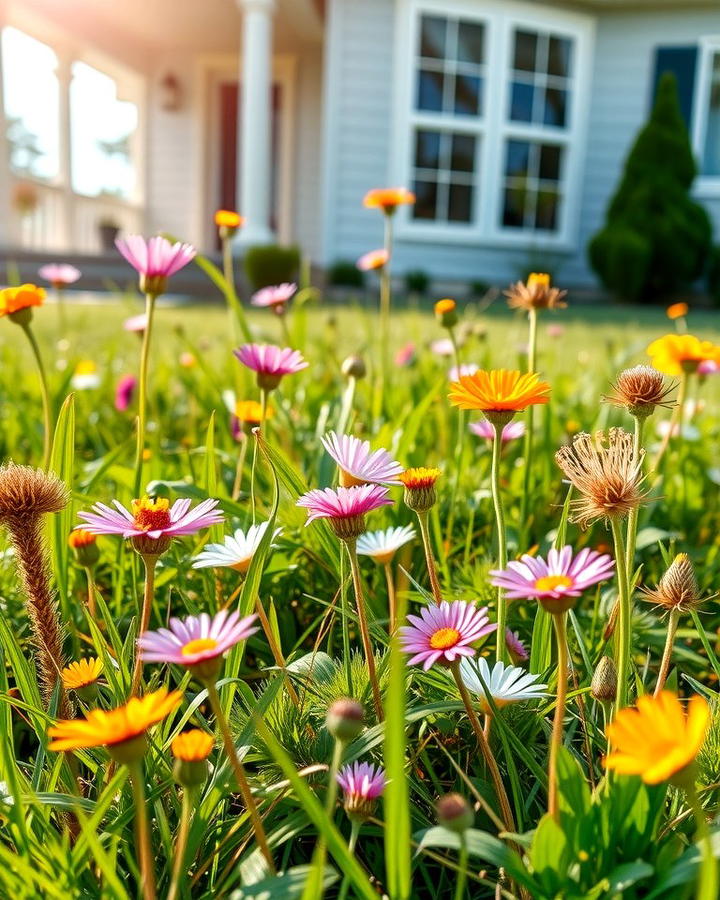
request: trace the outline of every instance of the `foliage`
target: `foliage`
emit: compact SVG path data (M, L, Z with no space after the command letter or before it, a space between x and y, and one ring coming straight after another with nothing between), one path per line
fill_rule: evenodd
M296 279L300 264L300 252L298 247L294 246L287 247L274 245L257 245L248 248L244 256L244 266L247 277L253 290L258 290L264 287L293 281Z
M359 288L363 287L365 280L364 272L360 270L354 262L343 260L338 260L329 266L327 274L328 285L335 287L355 287Z
M430 276L422 269L406 271L404 278L406 291L409 293L415 293L423 295L427 293L430 285Z

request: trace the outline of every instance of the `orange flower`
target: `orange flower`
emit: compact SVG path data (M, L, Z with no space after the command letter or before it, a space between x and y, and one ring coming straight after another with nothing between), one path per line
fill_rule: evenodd
M669 319L673 320L684 317L688 314L689 308L688 304L684 302L678 302L669 306L666 310L666 314Z
M387 250L383 248L370 251L366 253L357 260L356 267L361 271L369 271L381 268L386 265L389 259L389 254Z
M215 212L214 219L216 226L234 229L242 227L246 220L236 212L222 209Z
M401 473L398 477L407 490L415 490L427 488L433 486L441 475L441 470L437 468L415 467L417 468L410 468Z
M24 284L18 287L10 287L0 290L0 316L11 315L25 309L36 306L41 306L44 302L46 295L45 290L32 284Z
M95 544L97 539L95 534L92 533L83 529L78 529L71 532L68 538L68 544L71 548L76 549L90 545Z
M638 775L648 784L657 784L670 780L682 781L682 777L694 761L703 745L711 716L709 705L700 695L693 696L688 704L687 715L677 695L663 690L656 698L646 694L638 699L636 708L623 708L606 728L609 741L614 750L605 758L605 766L621 774Z
M532 405L548 403L550 388L548 383L540 381L536 373L521 374L518 370L501 370L487 371L481 370L471 375L461 376L459 380L452 383L449 398L454 405L462 409L480 410L486 413L503 412L519 412Z
M376 208L381 210L385 215L392 215L398 205L415 204L415 196L412 192L405 188L400 187L398 188L376 188L368 191L364 198L363 205L367 208Z
M140 698L134 697L125 705L109 711L96 709L90 711L84 719L61 720L49 728L48 733L52 740L48 748L57 751L73 750L88 747L119 745L144 735L147 729L163 719L179 705L183 694L176 691L169 693L165 687Z
M66 690L76 690L95 683L103 670L103 662L98 658L88 658L82 660L73 662L62 670L61 674L63 685Z
M688 334L668 334L651 343L647 348L647 352L655 369L669 375L677 375L696 372L701 362L709 361L720 363L720 347L709 342Z
M441 315L456 310L456 302L450 298L445 298L435 302L434 309L436 315Z
M205 760L211 751L213 746L213 736L199 729L194 729L181 733L172 741L171 748L174 758L187 762L193 762Z

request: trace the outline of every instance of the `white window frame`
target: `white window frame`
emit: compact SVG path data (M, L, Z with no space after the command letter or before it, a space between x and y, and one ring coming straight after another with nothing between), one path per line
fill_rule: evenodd
M396 236L401 240L507 247L526 246L530 241L536 249L576 250L579 236L579 210L587 131L595 21L592 16L511 0L492 0L478 5L477 0L399 0L397 7L395 51L396 81L394 104L393 155L390 166L391 182L411 187L414 164L414 131L419 127L477 134L478 140L474 186L474 218L470 224L414 220L410 208L401 206L396 215ZM485 25L485 65L488 75L483 86L483 115L477 118L415 111L419 23L423 14L478 21ZM567 111L569 128L509 122L507 118L513 33L516 28L552 34L573 39L573 68L571 96ZM565 144L559 226L555 232L525 228L510 228L499 225L503 194L505 142L508 136L543 142Z
M713 59L716 54L720 54L720 34L701 37L699 44L695 83L692 124L692 144L699 168L703 155L707 124L707 114L710 100L711 80ZM711 176L699 174L693 186L693 194L703 197L715 198L720 196L720 175Z

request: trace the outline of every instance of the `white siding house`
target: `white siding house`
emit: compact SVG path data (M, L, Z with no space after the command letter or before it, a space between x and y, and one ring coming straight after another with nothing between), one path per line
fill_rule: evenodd
M0 144L0 252L97 254L101 249L99 223L108 220L124 230L167 231L214 252L217 243L211 215L218 206L235 207L249 219L238 245L275 240L297 244L317 266L353 259L382 243L380 216L362 207L362 196L372 187L404 185L415 191L418 203L397 212L394 271L422 270L441 282L506 282L535 267L550 268L568 285L593 285L586 259L587 241L599 227L631 142L648 115L657 78L664 69L675 71L701 175L693 189L712 217L720 242L720 5L717 0L545 0L130 0L106 5L87 0L0 0L4 87L0 84L0 130L13 138ZM32 66L18 49L27 37ZM20 202L29 189L34 199L30 208ZM47 113L39 124L33 114L40 105Z

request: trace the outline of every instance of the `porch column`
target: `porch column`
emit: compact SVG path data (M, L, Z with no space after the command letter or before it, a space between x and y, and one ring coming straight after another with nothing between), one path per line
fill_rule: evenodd
M9 150L7 138L7 123L4 104L2 44L0 40L0 247L8 247L13 243L12 226L12 218L10 198L10 167ZM0 36L5 23L5 3L0 0Z
M239 169L238 176L239 193L237 210L246 218L246 224L238 233L236 244L240 247L273 242L274 236L270 226L272 161L271 153L272 97L272 19L276 0L237 0L243 19L242 60L239 97L240 106L238 144Z
M74 196L72 188L72 155L70 94L72 78L72 54L65 48L57 50L58 61L56 69L59 92L59 178L62 189L62 198L60 228L61 232L57 237L59 247L66 250L75 250L75 223Z

